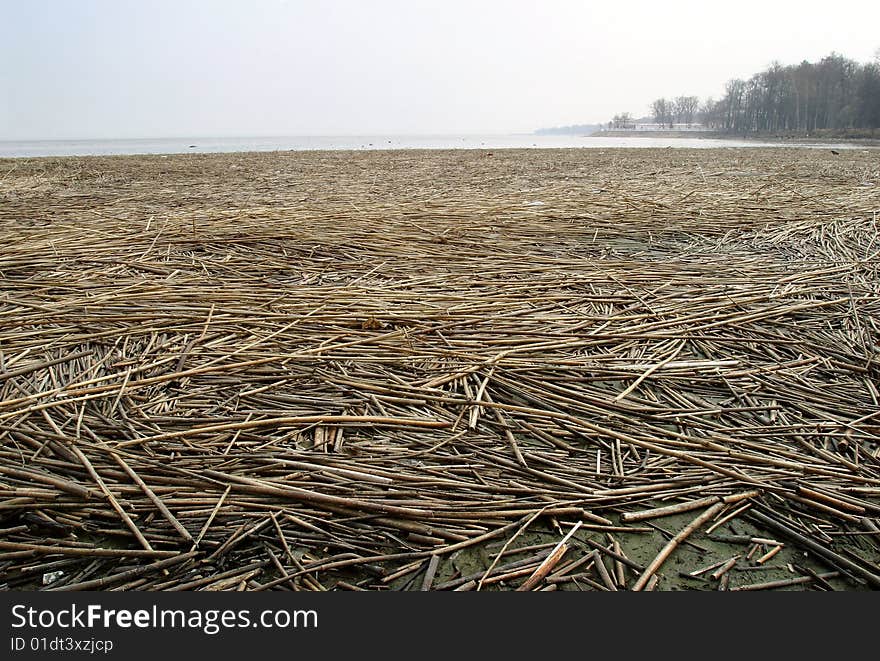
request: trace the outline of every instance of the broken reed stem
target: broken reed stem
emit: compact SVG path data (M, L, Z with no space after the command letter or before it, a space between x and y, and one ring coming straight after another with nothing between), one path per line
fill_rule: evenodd
M49 591L67 592L75 591L102 590L113 584L139 576L168 568L183 563L196 557L198 552L189 552L175 555L159 561L88 581L54 587L48 587Z
M788 526L757 510L753 510L749 515L782 535L794 540L809 549L834 566L859 577L867 582L875 588L880 588L880 575L871 571L841 555L834 552L808 537L802 535Z
M637 580L632 589L634 591L641 591L646 585L648 581L662 565L679 544L685 540L702 525L714 517L726 507L726 503L722 502L718 502L707 509L703 512L671 539L663 548L640 576Z
M595 566L603 583L605 584L609 591L617 591L618 589L597 549L592 551Z
M131 531L142 547L148 551L153 551L152 547L148 541L143 535L130 517L125 511L99 475L90 461L75 445L71 445L70 449L76 456L84 466L89 474L98 486L125 524Z
M496 555L492 562L478 582L476 588L477 592L481 590L484 581L491 573L509 547L540 515L544 513L544 509L536 512L528 518L516 532L508 539L500 550Z
M150 488L117 453L111 452L110 454L114 460L132 479L144 492L152 503L155 505L162 515L180 535L184 541L193 542L191 535L164 504L161 500Z
M729 589L731 591L749 591L766 590L793 586L797 585L808 584L818 579L823 580L840 576L840 572L833 571L820 574L816 577L810 576L804 576L787 579L783 579L758 583L737 586Z
M632 392L648 377L656 371L662 368L674 360L685 346L685 341L679 341L676 348L668 357L650 367L642 374L629 386L615 397L613 401L619 401L623 399Z
M436 555L432 555L429 559L428 565L421 587L421 591L429 591L431 590L436 573L439 566L440 556Z
M215 517L219 511L230 492L232 488L232 485L228 485L212 510L208 518L202 528L194 543L194 546L198 546L211 525Z
M759 496L761 492L757 489L722 497L716 496L712 496L668 506L632 513L622 513L621 520L625 522L634 522L681 513L696 509L702 508L717 502L729 504L752 498Z
M516 591L530 591L536 587L552 570L564 556L568 549L567 543L582 525L582 522L578 521L551 551L546 558L521 586L518 587Z
M116 447L121 448L128 448L142 444L173 439L179 439L211 433L252 429L263 427L321 424L333 424L340 425L351 424L387 427L444 428L450 427L451 423L440 421L372 416L329 415L322 416L281 417L201 426L175 432L169 432L118 443Z

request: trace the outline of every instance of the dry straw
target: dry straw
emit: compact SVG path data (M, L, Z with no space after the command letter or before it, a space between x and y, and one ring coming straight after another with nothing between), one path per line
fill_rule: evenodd
M5 588L186 590L465 589L664 589L674 584L668 557L715 539L773 537L777 546L752 541L701 562L724 571L687 574L707 589L865 587L880 585L880 467L878 226L880 176L876 151L746 150L342 152L40 159L0 162L0 573ZM776 568L789 550L808 553L819 569L789 566L788 578L759 580L736 573L748 562ZM666 537L655 521L684 513ZM633 539L652 540L654 550L640 556ZM487 561L468 568L461 553Z

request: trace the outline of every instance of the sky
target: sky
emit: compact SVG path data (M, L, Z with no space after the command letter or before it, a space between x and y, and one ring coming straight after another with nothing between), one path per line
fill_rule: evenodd
M606 122L617 112L648 115L651 101L662 96L721 96L727 79L750 76L775 61L791 64L836 52L860 62L871 61L880 47L880 0L687 1L443 0L134 0L0 0L0 140L239 136L471 134L527 133L541 127Z

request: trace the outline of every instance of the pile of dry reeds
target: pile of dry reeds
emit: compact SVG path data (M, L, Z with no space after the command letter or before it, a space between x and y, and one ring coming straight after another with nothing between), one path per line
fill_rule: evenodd
M7 588L192 590L341 589L753 589L791 586L827 589L880 588L880 327L879 241L880 173L876 151L747 150L587 150L248 154L17 160L0 162L0 579Z

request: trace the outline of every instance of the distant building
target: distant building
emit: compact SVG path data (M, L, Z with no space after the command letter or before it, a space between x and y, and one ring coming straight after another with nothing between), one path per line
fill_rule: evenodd
M627 116L616 116L612 121L608 122L607 129L603 126L601 130L636 130L636 122Z
M702 124L695 122L690 124L682 123L664 124L633 121L635 122L610 122L605 126L600 127L602 131L641 131L645 132L656 131L690 131L694 132L710 130Z
M634 130L641 131L660 131L664 130L681 131L701 131L707 129L700 123L693 123L689 124L683 123L664 124L654 123L636 123Z

